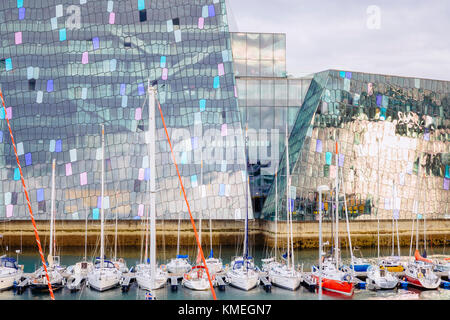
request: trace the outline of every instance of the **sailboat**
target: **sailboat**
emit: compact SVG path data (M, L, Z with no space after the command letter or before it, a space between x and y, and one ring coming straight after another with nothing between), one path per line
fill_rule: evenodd
M426 258L421 256L419 252L419 215L417 215L416 244L416 248L414 257L414 261L409 261L406 267L404 280L409 284L420 289L427 289L432 290L438 288L441 282L441 278L436 275L433 271L434 267L432 260ZM426 238L424 234L424 249L426 245ZM424 227L424 232L425 234L425 225Z
M375 290L389 290L393 289L398 286L399 279L389 271L385 268L381 268L379 264L375 264L368 267L366 271L367 279L366 277L366 282L368 289ZM379 215L377 211L377 259L380 260L380 248L379 225ZM378 147L378 152L380 155L380 137L377 137ZM378 194L379 196L379 189L380 185L378 176L377 182ZM379 156L378 159L378 173L379 171Z
M202 291L209 290L210 288L209 282L205 267L202 263L200 253L200 247L198 250L196 265L192 267L192 269L188 272L183 275L182 285L188 288L193 290ZM202 227L201 222L201 218L200 216L199 227L199 241L201 245L201 233ZM213 274L211 280L214 281L215 275Z
M122 276L122 272L115 266L113 262L105 260L104 247L104 161L104 125L101 125L102 129L102 138L101 159L102 163L101 186L101 240L100 257L97 258L94 263L94 269L88 273L87 280L87 284L89 287L98 291L104 291L115 287L119 285L119 282Z
M401 258L399 241L398 226L398 219L395 219L393 212L392 218L392 249L391 256L385 257L379 260L379 265L381 269L385 269L391 272L403 272L405 269L402 263ZM396 223L397 229L397 236L398 254L399 255L395 256L394 249L395 244L394 235L395 231L394 230L394 222ZM393 189L392 208L394 212L395 208L395 197L396 199L395 192L395 184L393 180Z
M56 159L53 159L52 166L51 208L50 229L49 250L49 254L47 258L48 263L47 270L51 285L53 291L60 289L64 286L65 280L62 275L65 268L60 266L60 256L53 255L55 248L56 241L55 240L55 222L54 224L55 216L54 208L55 198L55 175ZM45 271L42 265L39 269L34 272L30 279L30 286L32 291L45 292L49 292L48 283Z
M441 282L441 278L433 272L433 264L421 260L417 260L417 256L421 256L420 255L417 249L415 253L416 257L416 260L408 263L405 272L405 278L409 285L412 285L420 289L437 289Z
M149 291L163 287L167 281L167 272L157 267L156 260L156 200L155 196L156 190L156 164L155 160L156 152L156 145L155 141L156 137L155 112L155 107L156 91L148 82L149 106L149 147L150 169L150 221L150 259L147 258L147 239L145 250L144 263L138 264L136 267L136 280L139 287ZM147 213L146 226L146 231L148 228L148 215ZM148 232L146 235L146 240L147 238Z
M247 291L253 289L258 285L259 281L259 269L255 266L254 261L252 257L248 255L248 190L249 186L248 175L247 173L246 186L246 208L245 229L244 236L243 255L241 256L233 257L230 267L226 275L227 276L227 280L231 286ZM245 135L246 155L247 153L247 144L248 136L247 132L248 126L246 126L246 137Z
M189 256L187 255L182 255L179 253L180 245L180 229L181 213L179 213L178 222L177 246L177 252L176 257L171 259L169 263L167 263L166 268L169 273L180 274L187 272L189 272L192 268L192 267L189 261Z
M123 258L117 258L117 248L118 232L117 227L118 229L118 218L117 216L118 214L116 210L115 229L115 238L114 255L113 259L111 261L117 269L123 273L128 273L129 271L126 262Z
M275 171L275 215L274 219L275 225L275 229L274 250L274 256L262 259L261 258L262 265L261 267L262 271L268 273L269 270L273 267L277 267L281 265L277 258L278 256L278 183L277 179L278 173L278 165Z
M209 280L207 275L205 266L202 263L201 257L200 248L198 248L196 264L191 270L183 275L182 285L190 289L200 291L210 290ZM199 220L199 242L201 246L202 234L202 219L200 215ZM203 162L201 159L201 170L200 187L204 186L203 185ZM212 274L212 281L214 281L216 275ZM209 265L208 268L209 271Z
M290 197L290 187L291 183L290 179L289 162L289 152L288 137L287 124L286 126L285 144L286 154L286 208L287 212L286 217L288 231L287 234L287 252L285 256L286 262L285 264L277 263L273 261L267 266L269 281L273 284L279 287L290 290L297 290L303 280L302 278L302 274L295 269L295 261L293 243L292 216Z
M359 248L355 247L354 249L353 247L353 252L359 252L360 254L360 256L359 257L353 256L353 262L350 267L352 269L356 272L367 272L371 265L368 259L364 258Z
M14 283L19 282L22 277L23 273L23 265L19 266L17 260L12 257L7 257L5 254L0 257L0 291L2 291L13 287Z
M67 267L66 272L71 275L67 279L66 286L72 293L80 289L81 289L81 285L83 281L87 278L88 273L92 271L94 267L93 263L87 260L87 220L88 214L86 214L85 221L85 248L83 260L78 262L74 265Z
M216 274L223 271L223 263L221 258L215 258L214 255L212 244L212 225L211 212L210 210L209 221L209 225L210 247L210 253L208 257L206 259L206 264L211 275L212 274ZM204 196L203 193L203 187L204 189L203 180L203 161L201 161L202 179L202 197Z
M351 274L340 269L339 260L339 248L338 233L339 231L338 226L339 216L338 212L339 208L339 177L338 154L338 144L336 140L336 164L335 199L336 203L335 226L335 245L334 250L335 256L327 259L322 255L321 238L319 247L320 257L319 266L312 266L312 275L319 285L321 289L342 294L348 296L352 296L354 292L354 286L352 276ZM320 193L319 210L321 213L322 208L321 197ZM321 229L319 232L319 237L322 238ZM320 213L319 220L323 217ZM321 221L319 221L320 228L321 228ZM352 261L354 256L351 253ZM326 190L322 185L322 190ZM319 291L321 295L320 289ZM344 202L345 204L345 197Z

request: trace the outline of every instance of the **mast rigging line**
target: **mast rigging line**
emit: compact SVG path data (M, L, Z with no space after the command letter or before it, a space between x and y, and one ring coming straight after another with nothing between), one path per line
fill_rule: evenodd
M217 299L214 288L212 283L211 278L206 262L202 248L200 243L199 238L193 217L190 208L187 198L185 190L174 154L170 138L167 129L162 111L159 100L157 100L158 104L158 108L160 113L166 136L170 147L172 157L177 173L179 179L183 194L188 210L190 218L191 223L193 228L196 240L201 256L207 275L210 287L211 292L214 300L218 300Z
M37 228L34 218L28 193L25 182L16 147L7 112L2 92L0 87L0 96L5 114L5 119L6 119L15 155L17 164L20 172L21 181L26 198L30 216L33 226L35 237L39 252L40 257L44 268L48 286L50 294L52 300L55 300L46 265Z

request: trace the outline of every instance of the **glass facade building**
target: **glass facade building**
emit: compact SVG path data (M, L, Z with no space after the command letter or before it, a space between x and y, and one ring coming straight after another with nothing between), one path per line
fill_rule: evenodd
M194 218L243 219L248 205L249 218L273 219L275 211L275 173L278 172L278 217L286 218L286 166L284 141L287 128L291 177L290 201L296 221L317 219L317 185L333 186L338 167L343 169L346 199L351 218L369 219L397 217L402 219L425 214L430 218L449 218L450 150L450 82L331 70L297 78L288 75L286 63L286 35L277 33L229 33L225 0L201 0L181 2L176 0L59 0L43 1L4 0L0 6L0 84L7 106L7 114L0 108L0 219L28 219L27 206L14 153L5 118L9 117L33 210L37 219L49 218L52 158L56 158L56 219L99 219L101 204L108 218L139 219L144 216L148 203L149 159L148 148L148 101L146 97L148 83L156 88ZM156 155L157 175L157 217L167 219L187 218L188 214L160 116L157 111ZM100 198L101 154L100 124L104 124L106 133L105 166L105 199L103 205ZM324 209L330 216L332 193L325 195ZM247 159L245 154L244 129L248 125ZM247 176L250 183L249 199L245 198ZM335 155L336 140L340 148Z
M317 188L320 184L330 186L330 193L324 195L325 216L330 218L337 172L343 177L345 185L341 186L339 201L339 216L345 217L343 208L346 203L351 219L409 219L426 215L427 219L438 219L449 218L450 204L450 164L448 160L450 149L450 82L343 71L331 70L315 74L289 138L289 164L292 181L289 193L289 201L295 220L317 220L318 197ZM286 162L284 153L280 161L278 176L278 216L286 219ZM275 189L273 183L264 205L263 214L265 219L273 219L275 214ZM336 154L336 141L339 148ZM345 203L343 195L345 190Z
M156 87L191 208L195 217L222 219L242 218L245 213L245 193L246 169L236 85L233 71L231 45L224 0L201 0L183 3L174 0L76 1L67 0L37 1L7 0L0 4L0 82L33 210L37 219L49 218L50 205L51 161L56 157L56 219L98 219L100 206L104 207L107 218L137 219L145 215L148 199L149 162L146 132L148 127L147 82ZM167 219L186 218L188 214L160 117L157 111L157 216ZM0 218L5 219L28 219L29 215L3 109L0 127ZM101 204L101 149L100 124L105 124L105 200ZM250 204L249 215L253 218Z
M253 208L255 217L259 217L267 194L274 180L275 172L283 151L285 142L286 126L289 134L302 104L307 91L311 82L312 76L297 78L287 75L286 68L286 34L258 33L231 33L231 41L235 74L238 91L238 100L243 129L248 123L248 169Z

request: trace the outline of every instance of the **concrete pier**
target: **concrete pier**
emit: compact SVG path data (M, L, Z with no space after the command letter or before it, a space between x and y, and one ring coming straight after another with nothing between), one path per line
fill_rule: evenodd
M0 226L0 232L3 236L0 240L0 244L14 246L35 246L35 238L31 221L26 220L18 221L1 221ZM84 245L85 237L85 222L81 220L56 220L56 241L60 247L78 247ZM243 239L244 221L226 220L213 220L212 225L212 239L213 245L234 245ZM377 246L377 220L355 220L350 222L350 228L353 246L368 247ZM302 248L318 248L318 221L294 221L293 226L294 246ZM118 242L122 247L131 246L140 246L145 229L144 223L138 220L128 220L118 222ZM274 221L252 220L249 223L249 233L250 241L256 245L274 246L275 225ZM440 220L427 220L427 243L432 246L439 246L450 240L450 218ZM178 221L174 220L159 221L156 224L158 245L176 246ZM183 220L180 226L180 243L195 245L194 233L190 220ZM381 246L390 246L392 242L392 220L381 220L380 225L380 240ZM399 226L400 246L410 246L412 220L399 220ZM100 233L100 221L88 221L88 245L97 245ZM48 245L49 231L49 221L37 221L37 226L42 245ZM285 246L287 232L285 222L278 222L278 243L280 247ZM108 238L108 243L114 243L115 220L108 220L105 225L105 234ZM339 224L341 245L347 246L347 234L345 220ZM202 241L205 245L209 245L209 220L203 220L203 234ZM323 234L325 241L331 238L331 226L329 221L324 221L323 226ZM423 220L419 227L419 242L423 243ZM395 237L395 246L398 241Z

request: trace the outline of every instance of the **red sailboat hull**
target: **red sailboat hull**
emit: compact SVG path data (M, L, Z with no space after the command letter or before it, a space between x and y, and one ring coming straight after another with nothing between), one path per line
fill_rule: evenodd
M427 287L422 284L419 279L409 276L406 275L406 281L410 284L419 288L423 289L427 289L432 290L437 289L439 285L431 287Z
M343 294L347 296L352 296L354 292L354 287L353 283L342 281L332 279L322 278L322 288L329 291L338 293ZM318 283L320 277L316 276L312 276L316 279L316 283Z

